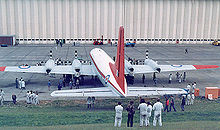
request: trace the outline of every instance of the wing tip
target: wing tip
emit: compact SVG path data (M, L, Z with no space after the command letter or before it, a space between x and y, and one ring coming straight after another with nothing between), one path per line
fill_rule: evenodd
M192 65L197 69L208 69L215 68L219 68L219 66L217 65Z
M0 66L0 71L4 71L6 67L7 66L2 66L1 68Z

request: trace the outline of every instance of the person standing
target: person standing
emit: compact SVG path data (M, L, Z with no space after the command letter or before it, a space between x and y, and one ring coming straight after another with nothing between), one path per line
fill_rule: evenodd
M194 94L196 86L197 85L195 81L192 85L192 93Z
M48 84L48 91L50 91L51 83L49 79Z
M39 92L36 92L35 99L35 105L39 105L39 100L38 97L39 99L38 93Z
M188 93L189 93L191 89L191 85L189 84L188 83L187 88Z
M21 89L25 89L25 81L23 79L21 82Z
M166 104L164 110L164 111L168 110L166 111L169 112L168 107L169 109L169 98L168 97L164 97L166 98Z
M13 104L16 104L16 95L13 94L12 96Z
M182 81L182 74L180 74L178 81L180 84Z
M121 127L122 117L123 107L121 105L121 101L120 103L119 101L117 106L115 106L116 115L115 116L115 122L114 126L116 127L118 127L116 126Z
M147 126L149 126L150 125L149 120L151 116L152 108L152 106L150 102L147 102L147 119L146 123L147 121Z
M170 110L168 111L171 111L172 106L174 110L176 112L175 106L173 105L175 105L174 100L174 98L171 94L170 105Z
M185 97L187 96L183 95L182 98L181 107L182 111L184 111L185 101L186 103Z
M92 103L91 97L88 97L87 100L87 108L90 109L91 107L91 101Z
M172 78L172 74L169 74L169 79L168 83L171 84Z
M185 54L188 54L188 50L189 49L185 48Z
M153 105L154 115L153 126L156 126L157 119L159 124L161 127L162 125L162 121L161 112L163 109L163 105L160 101L160 99L157 99L157 102Z
M180 75L178 71L176 74L176 79L178 82L179 78Z
M91 98L92 108L94 108L95 102L95 98L94 96Z
M147 125L147 104L146 104L144 99L141 99L140 103L138 107L138 108L140 111L140 127L144 126L143 125L143 123L146 127Z
M28 91L27 90L26 96L26 100L27 104L30 104L30 94L32 94Z
M73 83L71 78L69 84L71 90L73 87Z
M189 92L187 95L187 101L186 105L190 105L191 96Z
M3 90L1 88L0 93L0 97L1 95L3 102L4 100L4 96L5 94Z
M3 98L0 94L0 106L3 106Z
M195 97L194 93L191 93L191 97L190 104L193 105Z
M186 72L184 72L183 75L183 82L187 81L186 80Z
M20 87L19 86L19 82L17 77L15 81L16 85L16 88Z
M128 113L127 127L129 127L129 123L131 128L132 126L133 128L133 118L135 113L134 104L133 106L134 102L135 101L130 101L130 103L127 107L126 109Z
M145 75L143 73L142 80L143 85L145 82Z
M22 83L21 85L22 79L22 78L18 81L19 85L19 89L23 88L22 87Z

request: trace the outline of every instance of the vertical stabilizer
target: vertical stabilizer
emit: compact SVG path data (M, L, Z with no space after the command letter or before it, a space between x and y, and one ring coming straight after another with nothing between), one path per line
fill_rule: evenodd
M117 54L115 64L116 68L116 72L117 80L119 85L125 94L127 90L126 91L124 72L124 28L121 26L119 30L119 34L117 48Z

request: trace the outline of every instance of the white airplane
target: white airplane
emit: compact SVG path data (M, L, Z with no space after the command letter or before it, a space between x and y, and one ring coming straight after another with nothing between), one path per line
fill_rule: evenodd
M220 67L216 65L159 65L153 60L148 58L148 53L146 53L146 57L144 65L131 65L128 61L124 59L124 28L120 26L119 32L119 36L117 50L117 55L115 63L111 57L107 54L100 48L96 48L91 51L89 55L91 59L91 65L85 65L81 64L77 58L77 54L75 54L75 58L72 63L72 65L62 65L56 66L54 60L53 62L52 57L46 62L45 66L6 66L0 67L0 71L13 72L23 72L36 73L59 74L72 74L75 76L85 75L86 76L92 75L93 76L97 76L105 87L93 88L78 89L68 90L60 90L52 92L50 96L57 97L86 97L90 96L101 97L121 97L144 96L156 95L175 94L186 94L186 90L179 88L169 88L147 87L128 87L126 82L125 75L129 75L151 73L156 73L174 71L192 70L214 68Z

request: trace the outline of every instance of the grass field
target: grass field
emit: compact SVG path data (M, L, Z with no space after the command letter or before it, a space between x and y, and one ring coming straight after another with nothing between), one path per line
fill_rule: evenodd
M20 102L16 105L9 103L2 107L0 107L0 128L9 129L60 129L93 129L97 130L106 129L113 129L114 115L115 115L114 108L116 102L121 101L125 109L129 99L102 99L97 100L94 109L88 110L84 100L78 100L56 101L41 101L39 106L30 105L26 105L25 102ZM168 112L170 113L163 112L162 118L163 120L163 129L220 129L220 105L219 101L210 101L203 99L199 99L197 98L194 105L186 106L184 112L180 111L180 100L176 99L176 104L177 112ZM139 113L137 109L136 111L134 120L136 129L139 129ZM123 118L122 129L126 129L127 114L125 110L123 113ZM137 108L138 104L138 99L134 99L136 104L135 105ZM152 126L152 117L150 122ZM149 128L155 128L150 126ZM161 127L155 127L159 129ZM153 102L156 100L152 100Z

